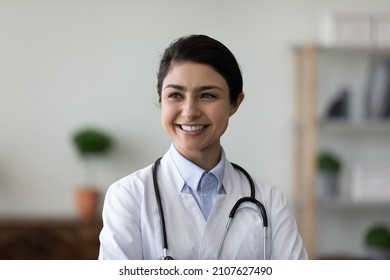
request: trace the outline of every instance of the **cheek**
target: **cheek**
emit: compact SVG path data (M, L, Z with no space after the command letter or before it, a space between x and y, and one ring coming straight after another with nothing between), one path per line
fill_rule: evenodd
M216 125L217 130L221 132L222 134L226 130L229 123L229 116L230 116L228 111L225 111L221 114L215 114L214 112L213 118Z
M226 130L228 126L229 122L229 121L228 117L227 119L223 119L220 124L220 131L222 135Z
M161 107L161 116L160 116L162 127L163 125L164 129L167 129L172 122L173 118L173 112L170 107L164 104L162 104Z
M161 123L164 127L165 125L165 124L167 117L167 112L163 106L161 109L161 113L160 117Z

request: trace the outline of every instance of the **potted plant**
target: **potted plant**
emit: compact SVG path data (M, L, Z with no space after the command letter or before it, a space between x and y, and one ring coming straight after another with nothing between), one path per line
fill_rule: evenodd
M339 178L342 166L340 159L337 155L329 151L323 151L318 154L317 161L318 174L317 179L317 197L321 199L322 198L328 198L336 196L338 192L339 186Z
M98 158L100 158L111 150L113 142L111 136L99 129L90 127L78 129L72 136L72 139L76 149L81 158L85 161L86 172L85 183L79 186L76 190L76 199L77 209L81 218L86 219L91 219L96 217L100 200L100 193L97 187L97 168Z
M364 239L366 254L369 259L390 259L390 229L386 226L381 224L377 224L369 228L365 235Z

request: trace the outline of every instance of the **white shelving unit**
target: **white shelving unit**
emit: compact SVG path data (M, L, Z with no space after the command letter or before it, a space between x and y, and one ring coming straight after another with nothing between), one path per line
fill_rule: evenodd
M295 158L294 163L295 169L296 215L299 228L311 258L364 258L364 246L363 241L365 233L368 227L376 223L390 223L390 196L367 200L362 197L357 198L353 194L356 187L352 179L354 164L358 162L375 161L390 162L390 120L366 120L364 106L371 60L374 58L381 59L390 57L390 48L334 48L309 45L294 48L295 99L295 116L296 120L295 141ZM342 161L342 170L339 195L334 199L318 200L316 194L316 186L317 174L316 158L319 150L330 150L336 153ZM347 88L350 93L349 114L348 118L344 120L330 120L325 117L330 101L341 88Z

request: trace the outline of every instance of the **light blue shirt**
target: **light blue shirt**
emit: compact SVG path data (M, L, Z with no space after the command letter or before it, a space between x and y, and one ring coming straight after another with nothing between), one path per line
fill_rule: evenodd
M191 193L202 212L205 219L207 220L215 201L217 194L224 194L225 192L222 184L223 180L225 165L225 161L226 157L223 148L221 154L221 158L218 164L208 173L204 170L181 155L172 144L169 151L176 167L185 183L182 189L182 193Z

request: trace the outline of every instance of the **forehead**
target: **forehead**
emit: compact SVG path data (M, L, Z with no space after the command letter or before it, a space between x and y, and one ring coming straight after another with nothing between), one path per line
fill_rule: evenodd
M208 65L191 62L183 62L181 63L176 63L172 65L170 70L167 74L163 82L163 89L168 84L174 84L183 85L187 87L194 86L216 85L217 86L227 88L227 83L223 76L218 73L214 68Z

